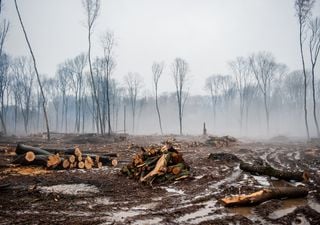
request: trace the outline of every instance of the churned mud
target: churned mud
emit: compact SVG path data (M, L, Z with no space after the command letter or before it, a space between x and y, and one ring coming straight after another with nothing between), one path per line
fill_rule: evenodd
M57 137L48 144L38 136L22 138L1 138L0 145L0 224L181 224L276 224L320 224L320 144L313 142L308 143L289 139L274 139L261 141L241 140L229 146L214 146L206 144L206 138L193 136L174 137L180 146L185 160L191 168L192 176L185 180L149 185L142 184L121 174L120 170L125 164L129 163L132 157L139 149L131 146L146 146L150 144L159 144L172 136L137 136L104 138L90 135L86 136L67 135ZM78 169L70 170L48 170L37 167L14 167L9 164L14 157L14 149L17 142L38 146L61 147L70 147L76 145L84 149L89 149L95 152L111 152L120 153L118 158L119 164L115 167L104 167L99 169L85 170ZM309 190L308 197L299 199L277 199L268 201L253 207L226 208L217 201L222 197L239 194L248 194L266 187L300 186L306 186ZM265 176L252 175L242 171L239 167L239 162L235 157L212 159L208 159L209 153L231 153L241 160L251 163L263 160L275 168L308 171L310 175L309 182L288 182Z

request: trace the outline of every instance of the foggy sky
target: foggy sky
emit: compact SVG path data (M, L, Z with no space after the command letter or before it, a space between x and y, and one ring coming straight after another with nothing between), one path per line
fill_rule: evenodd
M246 56L254 52L265 50L273 53L277 61L287 64L291 70L301 68L300 63L298 43L298 27L292 0L146 0L102 0L102 6L93 35L93 56L103 55L100 39L105 30L112 30L115 34L117 41L116 53L117 67L113 77L123 83L123 76L130 72L137 72L143 76L145 84L150 91L152 87L151 66L153 61L165 61L166 68L159 84L160 91L174 91L174 86L171 76L170 65L175 57L184 58L190 65L190 76L189 84L191 94L205 94L204 87L204 81L207 76L217 73L224 74L230 73L226 62L234 59L238 56ZM40 73L50 76L54 75L58 64L69 58L75 57L79 53L87 51L87 31L84 26L85 14L80 0L18 0L22 16L37 59ZM6 52L13 56L29 55L14 6L14 1L6 1L2 17L9 20L11 24L8 38L5 47ZM319 17L320 4L318 2L314 11Z

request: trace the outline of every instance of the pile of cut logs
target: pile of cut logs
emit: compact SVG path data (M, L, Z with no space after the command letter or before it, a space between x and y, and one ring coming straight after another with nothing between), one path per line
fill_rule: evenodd
M26 166L30 165L41 166L51 169L69 169L76 168L83 169L100 168L103 166L116 166L118 162L116 159L112 159L111 157L117 157L117 154L112 153L103 155L85 154L78 147L72 148L55 149L34 147L21 144L17 144L16 151L17 157L10 163Z
M220 137L216 136L209 136L207 140L205 142L206 145L209 145L217 148L226 147L230 145L231 143L235 143L237 140L236 138L229 136L224 136Z
M162 182L167 181L178 180L186 178L190 176L190 168L185 162L182 156L182 153L178 152L178 150L174 148L172 144L168 143L163 146L150 146L146 148L141 147L141 152L133 156L131 163L127 165L122 168L122 173L131 178L135 178L141 182L151 184L154 182Z

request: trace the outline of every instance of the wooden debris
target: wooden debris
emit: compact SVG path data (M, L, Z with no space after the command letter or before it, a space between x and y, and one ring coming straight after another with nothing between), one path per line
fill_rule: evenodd
M248 195L239 195L223 198L219 200L225 207L246 206L256 205L269 200L274 199L293 198L297 198L304 197L308 195L308 189L303 187L280 187L278 188L273 188L263 189L261 190Z
M49 151L39 148L21 144L18 144L16 148L16 153L18 156L11 162L14 164L27 165L27 166L31 165L42 166L51 169L68 169L77 168L84 169L82 168L90 169L94 167L100 168L103 166L116 166L118 163L118 161L107 156L108 154L101 155L87 154L83 154L81 150L77 147L68 149L48 149ZM109 155L117 155L112 153Z
M184 161L181 153L180 153L175 149L173 144L168 144L168 143L163 146L157 146L155 145L144 148L142 146L140 153L134 155L131 163L127 165L122 168L122 173L126 175L131 178L135 178L141 182L149 183L150 184L155 181L162 182L168 180L177 180L186 178L190 176L189 166Z
M303 172L299 171L279 170L274 168L267 164L266 165L248 164L250 163L241 162L240 165L240 169L247 172L254 174L265 175L270 176L288 181L294 180L297 181L308 181L309 177L309 174L305 171Z
M237 139L233 137L229 136L224 136L220 137L216 136L209 136L205 143L208 145L218 148L230 146L232 144L237 142Z
M210 154L208 158L208 159L215 160L231 162L237 162L241 161L236 155L229 153L219 152L221 153L210 153Z

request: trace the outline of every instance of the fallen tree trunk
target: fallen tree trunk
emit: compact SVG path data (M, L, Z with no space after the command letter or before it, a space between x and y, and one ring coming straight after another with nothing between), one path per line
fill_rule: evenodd
M42 166L47 167L48 160L48 156L44 155L36 155L32 152L27 152L26 154L20 155L14 160L10 163L17 164L19 164L25 166L31 165ZM33 156L30 155L34 154L33 155Z
M65 155L77 155L75 150L80 148L53 148L43 147L40 149L42 149L53 154L57 154L57 153ZM116 153L101 153L102 156L113 157L118 157L118 154ZM98 153L90 150L84 150L83 149L82 154L93 154Z
M276 178L281 179L288 181L294 180L297 181L306 181L310 178L307 172L294 171L280 170L274 168L269 165L261 166L263 165L255 165L243 162L241 162L240 165L240 169L247 172L254 174L265 175L271 176Z
M49 152L37 147L34 147L22 144L18 144L15 151L17 155L21 155L26 153L30 151L34 153L36 155L51 155L53 154Z
M293 198L297 198L304 197L308 195L308 189L303 187L282 187L278 188L270 188L261 190L248 195L240 195L223 198L218 201L223 204L225 207L246 206L256 205L269 200L274 199Z

